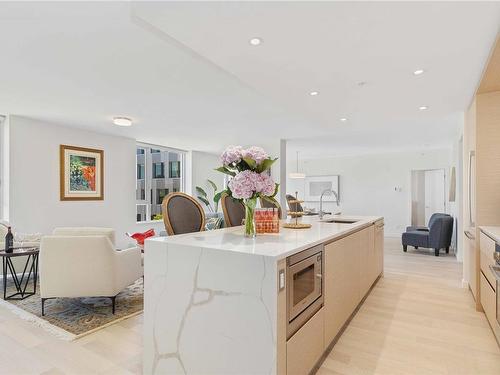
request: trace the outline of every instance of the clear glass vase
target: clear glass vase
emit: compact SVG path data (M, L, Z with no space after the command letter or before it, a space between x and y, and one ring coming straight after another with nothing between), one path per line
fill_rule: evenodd
M248 199L244 200L245 212L245 224L244 233L245 237L252 238L256 237L256 231L254 213L255 215L256 199L257 198L250 198L252 199Z

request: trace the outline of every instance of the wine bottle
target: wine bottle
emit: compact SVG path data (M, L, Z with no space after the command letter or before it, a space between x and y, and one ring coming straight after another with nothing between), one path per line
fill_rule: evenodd
M13 251L14 244L13 243L13 235L11 229L11 227L8 227L8 231L6 236L5 239L5 252L8 253L12 253Z

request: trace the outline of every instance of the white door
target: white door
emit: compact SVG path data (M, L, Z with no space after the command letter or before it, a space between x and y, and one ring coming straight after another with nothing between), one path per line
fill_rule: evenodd
M445 173L444 169L439 169L435 170L425 170L425 222L428 223L430 216L434 213L445 213Z

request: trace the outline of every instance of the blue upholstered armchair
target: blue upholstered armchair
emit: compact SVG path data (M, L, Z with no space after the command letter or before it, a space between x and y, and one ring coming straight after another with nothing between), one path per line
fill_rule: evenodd
M448 254L453 230L453 219L450 215L437 213L432 215L430 219L428 228L424 227L407 227L406 233L403 233L402 238L403 251L407 252L407 246L412 246L418 249L418 247L431 248L435 250L435 256L439 256L440 249L445 249Z

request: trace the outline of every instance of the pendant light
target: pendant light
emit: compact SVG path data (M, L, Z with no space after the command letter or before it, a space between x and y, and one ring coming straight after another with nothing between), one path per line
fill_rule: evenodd
M296 168L296 172L293 172L289 173L289 178L294 179L303 179L307 176L303 173L300 173L299 170L299 153L297 150Z

